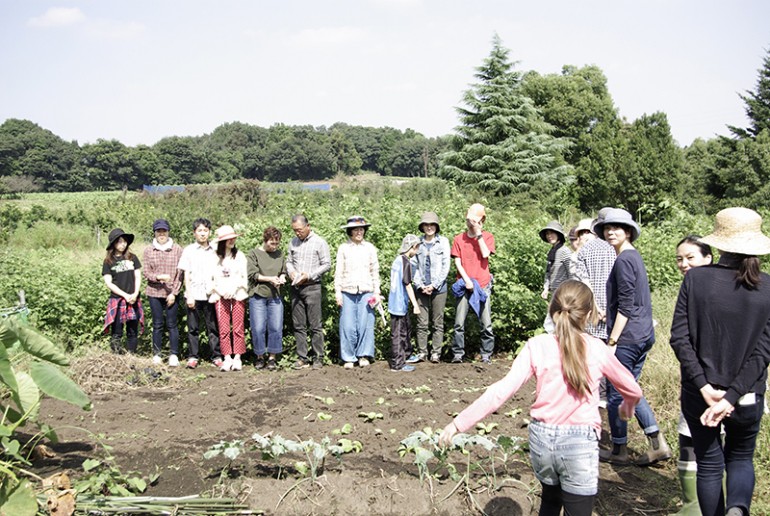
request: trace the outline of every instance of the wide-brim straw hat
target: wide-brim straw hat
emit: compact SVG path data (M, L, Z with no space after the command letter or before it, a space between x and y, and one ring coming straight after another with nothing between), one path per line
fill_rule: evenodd
M603 220L602 220L594 225L594 231L599 238L606 240L604 233L604 226L611 225L622 226L628 228L631 232L630 240L632 243L637 240L641 233L641 228L633 219L632 215L626 210L617 208L613 208L608 210Z
M435 224L437 227L436 233L440 232L439 218L437 214L433 212L424 212L420 221L418 225L418 230L423 233L423 224Z
M215 236L215 243L232 239L241 235L236 233L233 227L229 225L224 225L216 229Z
M125 233L121 228L115 228L109 233L108 238L108 244L105 250L110 250L113 246L115 242L118 238L123 237L126 241L129 246L134 240L134 235L129 233Z
M371 224L366 222L365 218L359 215L355 215L348 218L346 224L340 227L343 229L357 228L360 227L367 228L371 226Z
M398 251L399 254L403 254L405 253L416 245L420 244L420 238L413 234L407 234L402 241L402 243Z
M546 231L550 230L555 232L561 236L560 240L563 242L565 241L565 233L562 225L556 220L551 220L545 227L539 231L539 235L541 239L545 242L547 242L546 235Z
M739 207L734 207L722 210L716 214L714 231L710 234L701 238L700 242L710 245L724 252L755 256L770 254L770 238L761 232L762 218L758 213L750 209Z

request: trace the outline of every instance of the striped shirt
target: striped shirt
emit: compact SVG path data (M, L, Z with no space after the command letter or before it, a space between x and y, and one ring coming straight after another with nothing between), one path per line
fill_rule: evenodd
M331 269L331 261L329 248L327 243L322 237L318 236L315 232L311 231L304 241L295 236L290 242L286 264L286 269L290 277L297 273L306 273L308 276L308 283L316 283L320 281L320 277Z
M570 278L570 269L571 253L565 245L561 245L554 253L554 262L547 261L544 285L544 289L553 292L565 281Z
M577 278L591 288L598 308L603 314L607 308L606 285L614 264L616 257L615 249L605 241L599 238L595 238L583 245L577 254L577 266L576 270ZM596 326L589 324L586 330L589 334L606 341L608 337L607 328L605 321L600 321Z

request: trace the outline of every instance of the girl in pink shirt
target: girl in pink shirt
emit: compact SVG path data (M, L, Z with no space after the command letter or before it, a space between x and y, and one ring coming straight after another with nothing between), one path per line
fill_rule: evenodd
M619 409L620 416L626 420L632 416L642 393L630 372L616 359L612 351L600 340L585 333L584 328L595 316L593 295L589 287L579 281L567 280L558 287L548 308L555 325L555 334L543 334L530 339L514 361L510 371L505 377L489 387L485 393L456 417L441 433L440 442L450 446L455 433L465 432L487 416L498 409L534 375L537 379L536 398L530 410L531 420L529 427L530 456L535 475L542 484L540 515L560 515L563 506L566 514L590 516L598 485L598 442L601 429L601 420L598 408L600 377L605 376L616 385L624 400Z

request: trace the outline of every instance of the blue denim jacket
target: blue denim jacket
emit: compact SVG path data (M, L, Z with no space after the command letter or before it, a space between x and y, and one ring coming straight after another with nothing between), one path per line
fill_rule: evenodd
M440 235L434 236L434 242L430 249L430 279L435 291L440 292L445 292L447 288L446 279L448 275L450 266L450 247L448 239ZM413 282L415 287L419 289L425 286L423 272L428 252L427 247L422 244L424 237L422 237L418 253L412 260L413 272Z

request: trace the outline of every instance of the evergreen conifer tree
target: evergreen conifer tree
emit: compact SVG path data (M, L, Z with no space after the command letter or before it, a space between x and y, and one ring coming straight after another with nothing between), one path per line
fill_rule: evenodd
M561 158L561 153L568 143L551 135L551 126L546 123L531 99L524 94L521 84L522 74L513 69L515 64L509 60L509 50L503 47L500 38L495 35L491 52L474 75L479 81L463 94L463 107L457 107L460 124L450 138L451 149L442 155L441 175L460 184L474 184L485 190L501 195L517 192L547 192L567 182L570 169Z
M747 117L749 118L750 127L745 129L732 126L728 126L732 133L740 138L755 137L764 129L770 129L770 50L768 50L763 62L763 66L758 71L758 78L755 92L747 91L745 95L739 95L746 105L745 109Z

